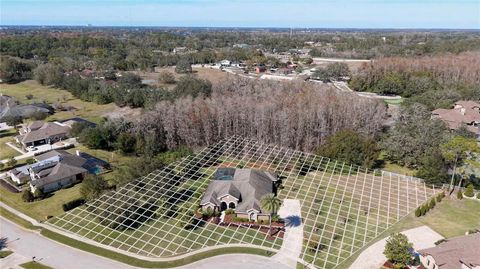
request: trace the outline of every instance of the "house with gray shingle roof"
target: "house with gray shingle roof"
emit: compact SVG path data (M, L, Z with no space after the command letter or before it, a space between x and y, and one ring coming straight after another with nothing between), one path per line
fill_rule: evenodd
M71 127L58 122L53 122L35 121L26 125L19 130L20 135L16 137L16 141L22 144L24 148L32 147L49 143L53 143L65 139Z
M203 210L212 210L218 212L228 209L233 209L238 217L247 218L256 222L260 217L269 219L269 214L262 212L261 203L262 196L274 192L274 184L278 180L277 176L273 173L265 171L252 169L218 168L213 179L210 183L201 201L200 205Z
M77 151L75 155L63 150L53 150L36 156L35 155L36 163L31 164L15 168L9 171L8 174L13 181L19 184L29 183L31 192L34 192L38 189L45 193L52 192L65 186L73 184L80 181L88 174L98 174L105 169L109 169L109 163L94 157L88 154Z

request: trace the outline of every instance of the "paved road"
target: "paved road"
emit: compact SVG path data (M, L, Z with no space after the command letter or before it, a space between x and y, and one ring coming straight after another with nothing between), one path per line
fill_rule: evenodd
M125 269L133 267L111 260L104 258L85 252L63 245L42 236L37 233L23 229L15 224L0 217L0 237L7 237L7 247L16 253L25 257L29 260L35 255L37 261L57 269L67 268L72 269L96 268L107 269Z
M15 253L17 262L30 261L33 256L40 262L56 269L82 269L86 268L107 269L119 269L136 268L127 265L66 246L46 238L33 231L25 230L13 223L0 217L0 238L8 237L7 247ZM288 269L290 268L270 258L255 255L237 254L223 255L217 256L199 261L182 267L178 267L178 269L242 269L246 268L251 269ZM0 264L0 268L8 268L3 259ZM12 263L7 265L13 267ZM8 262L15 263L13 260Z

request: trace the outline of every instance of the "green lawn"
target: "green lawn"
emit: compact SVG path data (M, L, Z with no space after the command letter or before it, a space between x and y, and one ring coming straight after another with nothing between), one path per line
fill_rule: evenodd
M7 145L5 144L8 142L15 142L14 136L17 134L15 129L11 129L11 130L0 132L0 160L12 158L12 157L20 155L20 153Z
M480 201L470 200L465 199L459 200L453 199L446 199L436 206L434 210L429 211L425 216L419 219L420 222L428 226L443 236L447 238L463 235L469 230L474 229L480 229Z
M13 193L8 190L4 187L0 185L0 201L1 201L14 208L37 220L41 221L45 220L46 216L54 216L59 215L63 213L62 206L63 203L82 197L79 192L80 184L78 184L70 188L64 189L54 192L52 196L42 200L30 203L27 203L22 200L22 193Z
M8 256L14 252L10 251L6 250L7 251L0 251L0 259L4 258Z
M404 100L404 98L401 98L397 99L383 99L383 100L385 103L394 105L401 104Z
M41 264L42 263L31 261L33 262L29 262L19 265L22 267L28 269L52 269L54 268Z
M387 161L387 162L384 163L384 167L381 169L383 170L399 174L401 174L409 176L414 176L416 172L416 170L406 167L398 165Z
M393 233L399 232L421 226L426 225L440 234L447 238L464 235L468 231L474 229L480 229L480 202L472 200L463 199L463 200L444 198L441 202L436 205L434 209L429 211L425 216L419 218L415 217L413 213L410 214L393 226L381 234L370 243L358 251L352 256L339 265L336 269L345 269L349 268L350 264L354 262L360 253L370 245L388 236Z
M13 97L25 104L35 102L45 102L52 104L57 102L65 106L74 106L76 109L72 111L64 111L58 112L46 119L51 120L65 119L73 117L80 117L94 122L98 122L101 120L102 116L113 111L118 108L114 103L109 104L99 105L92 102L86 102L72 96L72 94L67 91L48 87L41 85L35 81L30 80L15 84L2 84L2 93ZM30 100L25 97L30 94L34 96Z

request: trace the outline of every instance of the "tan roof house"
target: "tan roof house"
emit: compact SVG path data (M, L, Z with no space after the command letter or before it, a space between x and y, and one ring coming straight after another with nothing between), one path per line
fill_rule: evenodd
M441 243L435 247L421 250L418 252L421 254L420 259L425 268L430 269L480 269L480 232L468 235L453 238Z
M251 169L219 168L214 175L214 179L210 183L201 201L200 205L203 210L210 209L219 212L229 209L234 209L237 217L247 218L256 222L259 219L268 219L269 215L262 211L261 204L261 200L264 195L274 192L274 184L277 180L277 176L273 173L266 171Z
M432 112L432 118L436 118L440 119L446 123L451 130L458 129L463 126L467 128L468 130L477 134L480 134L480 104L476 102L472 101L457 101L452 109L437 109Z
M16 141L22 144L24 148L32 147L49 143L53 143L62 140L66 138L70 128L69 126L62 124L58 122L53 122L35 121L26 125L19 130L20 135L16 137Z

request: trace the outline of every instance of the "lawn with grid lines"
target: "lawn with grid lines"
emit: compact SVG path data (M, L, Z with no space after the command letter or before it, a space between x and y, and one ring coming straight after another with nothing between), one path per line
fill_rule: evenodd
M238 244L252 245L277 250L282 246L282 236L267 237L265 232L253 227L223 226L195 218L194 213L198 208L201 198L218 167L252 168L273 171L282 179L282 185L278 193L279 198L298 199L301 205L304 228L303 249L300 259L319 268L333 268L436 193L433 189L427 188L424 183L379 171L375 171L318 156L242 138L235 137L206 148L193 155L132 182L95 200L55 218L49 220L49 224L69 233L73 233L90 240L131 253L149 257L169 257L183 254L211 246Z

